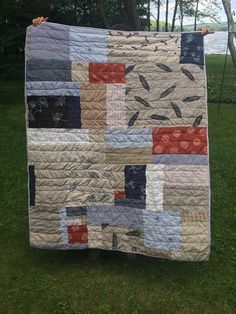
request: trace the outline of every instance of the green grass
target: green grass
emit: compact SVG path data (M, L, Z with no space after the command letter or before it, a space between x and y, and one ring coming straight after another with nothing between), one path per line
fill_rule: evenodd
M211 102L219 102L219 93L221 88L222 82L222 77L224 65L224 60L225 56L219 55L210 55L206 57L207 72L208 88L208 100ZM236 69L232 65L232 60L230 55L228 55L227 60L225 71L225 75L223 87L222 97L222 101L226 103L236 103Z
M0 313L34 314L79 313L159 313L163 314L174 313L188 314L195 313L229 314L235 313L236 303L236 285L235 281L236 271L235 233L236 219L236 173L236 106L231 104L223 104L218 117L216 104L209 104L209 124L212 198L212 244L210 261L202 263L174 262L141 256L137 256L136 260L127 260L124 254L112 252L102 252L98 260L88 260L86 251L58 251L33 249L29 247L28 234L25 130L23 95L23 83L0 83L0 125L1 147L0 162L1 168L0 251ZM208 60L209 68L213 67L213 61Z

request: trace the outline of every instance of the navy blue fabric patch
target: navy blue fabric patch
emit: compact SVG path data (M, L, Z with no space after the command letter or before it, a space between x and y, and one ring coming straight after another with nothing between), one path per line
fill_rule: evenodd
M204 65L204 58L203 39L203 35L199 32L191 32L189 33L182 33L181 36L181 47L180 64L185 64L187 63L200 65Z
M87 210L86 206L82 206L78 207L66 207L66 210L67 216L71 217L72 216L78 216L76 217L82 216L87 214Z
M34 167L33 165L29 165L28 168L29 184L29 194L30 202L30 206L35 206L35 174Z
M137 203L141 204L145 205L146 196L145 192L146 184L146 165L126 165L124 170L125 174L125 193L126 199L139 201Z
M81 128L80 100L80 96L27 96L28 110L28 119L30 128Z
M115 206L121 206L125 207L124 206L136 208L143 209L147 208L146 207L145 202L144 200L136 199L130 199L126 198L122 199L116 198L114 200Z
M80 101L80 97L69 96L68 98L67 96L68 106L68 123L67 127L70 128L81 128L81 118Z

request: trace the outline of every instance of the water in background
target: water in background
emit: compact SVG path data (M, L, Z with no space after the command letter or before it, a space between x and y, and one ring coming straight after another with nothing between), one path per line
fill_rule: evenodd
M227 46L228 33L226 32L215 32L214 34L210 34L204 37L205 51L206 54L225 54ZM235 41L235 46L236 44L236 39Z

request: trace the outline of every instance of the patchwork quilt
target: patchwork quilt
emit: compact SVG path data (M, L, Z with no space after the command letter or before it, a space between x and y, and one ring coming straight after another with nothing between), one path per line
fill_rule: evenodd
M37 27L28 26L26 38L26 80L25 84L28 169L30 240L31 246L38 248L73 249L84 249L91 248L131 252L169 259L195 261L207 260L209 256L210 239L208 138L207 131L207 103L203 37L199 32L176 33L130 32L69 26L45 22Z

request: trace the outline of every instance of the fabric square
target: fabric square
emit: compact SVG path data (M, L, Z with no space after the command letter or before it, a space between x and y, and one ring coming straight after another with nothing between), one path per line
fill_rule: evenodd
M59 24L53 23L42 23L36 27L32 25L28 27L27 36L27 42L26 57L27 59L54 60L59 60L61 61L65 60L69 60L70 56L69 41L69 33L70 27L68 26L66 27Z
M104 63L107 62L107 36L108 32L107 30L95 29L92 33L89 28L85 28L81 27L80 29L74 26L70 27L69 38L70 60L76 61Z
M88 241L88 234L87 225L81 225L79 226L69 226L67 227L68 233L68 238L69 244L83 243L87 243Z
M144 211L143 215L144 217L144 245L148 247L159 249L168 250L179 251L181 248L181 233L180 214L177 212L168 212L162 211L160 212Z
M71 70L72 81L76 81L80 83L88 83L89 81L88 69L89 63L85 62L76 61L72 61Z

